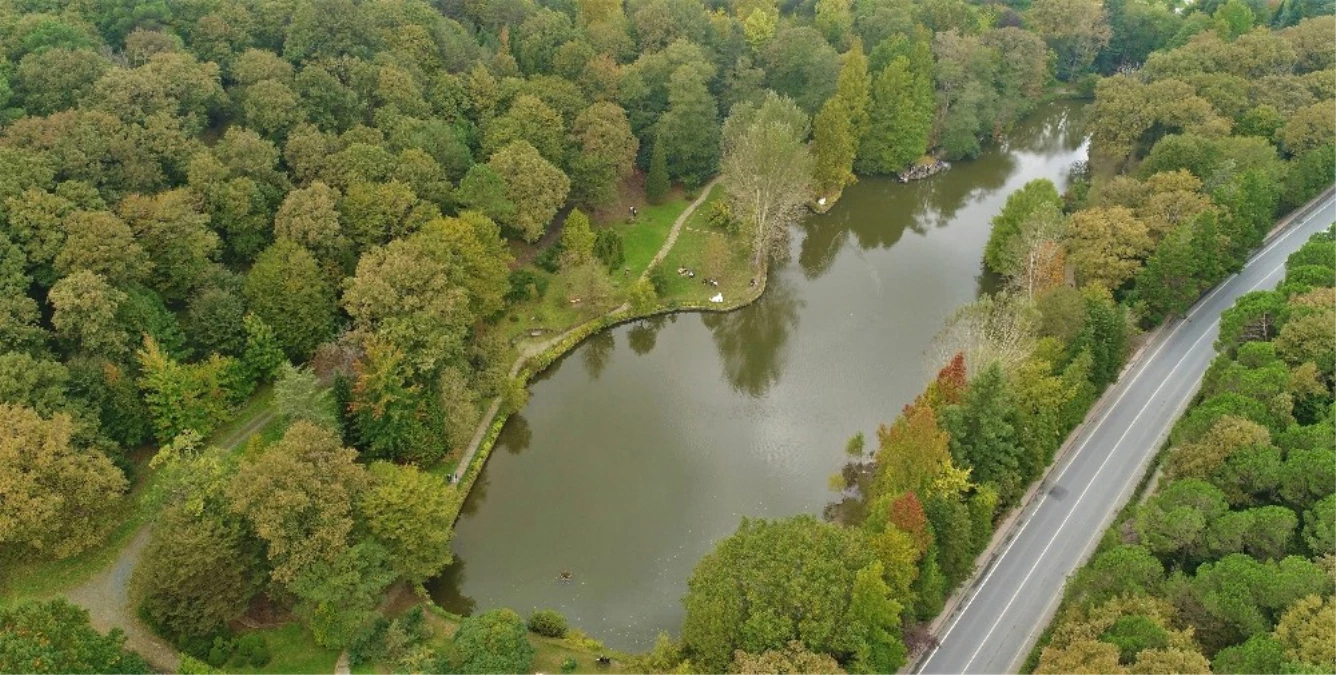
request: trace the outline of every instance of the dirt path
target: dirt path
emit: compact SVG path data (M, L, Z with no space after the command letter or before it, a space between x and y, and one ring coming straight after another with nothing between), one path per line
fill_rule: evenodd
M92 625L100 631L119 628L126 633L126 646L140 654L154 667L164 672L176 672L180 659L179 653L169 644L152 633L139 619L132 604L129 588L131 576L150 539L152 522L139 527L109 566L99 571L80 584L65 592L65 597L71 602L88 610ZM276 414L272 407L267 407L215 445L231 450L237 448L271 421Z
M118 627L126 633L126 646L140 654L155 668L165 672L176 672L179 662L179 655L170 645L153 634L135 615L129 595L129 583L132 572L149 541L151 526L145 525L139 529L119 553L110 566L96 573L84 582L65 593L67 600L89 611L91 623L97 630L105 632Z

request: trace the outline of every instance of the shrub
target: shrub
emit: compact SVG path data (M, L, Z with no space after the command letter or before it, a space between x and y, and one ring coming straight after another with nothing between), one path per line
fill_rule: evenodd
M566 620L560 613L550 609L541 609L531 614L527 622L527 626L530 631L546 637L559 638L565 637L568 628Z
M239 638L236 642L236 649L232 662L237 665L248 665L255 668L263 667L271 661L271 653L266 641L260 634L248 634Z
M509 290L505 296L505 300L509 303L540 299L545 295L549 282L548 278L526 268L520 268L509 272Z
M560 263L559 261L562 248L559 241L541 251L534 260L534 264L540 268L550 273L556 273L560 268Z
M214 667L221 667L227 663L231 658L235 650L235 646L233 642L221 636L218 636L213 639L212 645L208 651L205 660L210 665Z
M602 229L596 235L594 245L594 254L606 267L610 273L623 266L625 260L623 239L620 234L610 229Z
M653 286L656 295L662 297L668 289L671 279L668 271L662 264L653 266L648 275L648 279Z
M562 673L574 673L579 665L573 657L567 657L562 663L560 668Z

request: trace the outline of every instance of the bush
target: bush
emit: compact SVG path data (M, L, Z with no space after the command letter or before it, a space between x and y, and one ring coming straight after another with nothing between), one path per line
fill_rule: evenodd
M526 268L520 268L509 272L509 289L505 296L505 300L509 303L515 303L530 300L536 300L542 298L545 294L549 284L549 279Z
M556 273L560 268L560 263L559 261L562 248L559 241L558 242L541 251L534 260L534 264L540 268L550 273Z
M610 273L622 267L625 261L623 240L620 234L610 229L602 229L596 235L594 245L594 254L606 267Z
M578 667L577 661L572 657L567 657L562 663L560 668L562 673L574 673Z
M208 651L205 660L210 665L214 667L221 667L227 663L231 658L235 650L235 646L233 642L221 636L218 636L213 639L212 645Z
M255 668L259 668L268 664L272 658L270 650L264 638L257 634L247 634L237 639L235 653L231 662L236 665L248 665Z
M566 619L560 613L550 609L536 610L528 619L527 626L530 631L543 636L555 638L565 637L568 628Z
M653 266L648 274L648 278L654 289L656 295L662 297L667 290L671 282L671 278L667 269L661 264Z

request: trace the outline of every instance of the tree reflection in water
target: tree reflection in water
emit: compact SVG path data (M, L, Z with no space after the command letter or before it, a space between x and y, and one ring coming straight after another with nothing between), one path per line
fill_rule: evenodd
M452 613L462 616L472 615L476 611L477 605L476 600L460 592L466 577L465 572L466 562L456 553L451 564L445 567L438 575L427 582L428 589L434 601L442 608Z
M613 331L607 330L600 330L589 337L581 347L580 351L583 365L590 379L597 380L608 365L615 350L616 344Z
M702 314L702 322L711 332L723 364L725 377L734 389L754 397L762 396L779 381L787 356L786 347L791 333L799 324L799 309L804 305L785 276L772 269L765 292L757 302L737 311L720 314Z
M532 430L527 419L521 414L517 412L509 417L497 439L497 444L505 449L509 454L517 455L529 448L533 435Z
M627 331L627 341L629 346L634 353L641 356L645 355L652 351L656 344L658 333L668 322L675 322L677 315L659 315L639 321Z

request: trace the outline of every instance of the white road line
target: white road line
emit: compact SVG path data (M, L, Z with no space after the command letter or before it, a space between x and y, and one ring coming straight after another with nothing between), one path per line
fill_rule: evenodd
M1076 511L1091 487L1097 482L1098 477L1115 454L1123 441L1166 384L1172 379L1174 374L1207 336L1211 334L1211 328L1218 324L1218 319L1209 326L1180 359L1152 394L1112 447L1090 481L1085 487L1036 560L988 631L980 642L978 647L962 668L962 672L967 671L1011 607L1059 535Z
M1073 466L1091 439L1096 436L1103 423L1108 419L1137 381L1146 371L1149 365L1163 349L1167 345L1172 342L1173 337L1177 331L1208 303L1213 296L1230 286L1240 273L1236 272L1205 296L1197 301L1194 306L1186 316L1187 321L1180 321L1161 342L1152 353L1140 363L1134 376L1126 384L1123 390L1114 402L1105 412L1088 434L1084 437L1079 445L1050 484L1057 484L1065 474L1067 470ZM917 672L932 672L927 668L941 647L948 639L961 618L966 614L973 602L978 596L991 577L1001 565L1003 560L1023 534L1025 530L1043 506L1046 494L1041 494L1037 499L1035 506L1030 515L1021 523L1021 527L1009 541L1006 547L993 562L993 564L988 573L975 587L974 591L966 601L965 605L960 609L942 637L932 649L928 656L923 662L923 667ZM1335 200L1321 207L1314 208L1310 214L1262 249L1251 255L1245 264L1245 268L1252 263L1266 254L1283 241L1302 228L1315 217L1321 211L1336 202ZM1268 279L1284 266L1283 262L1278 268L1274 269L1260 281L1252 286L1247 292L1251 292ZM1097 471L1095 476L1096 478L1108 460L1106 456L1105 461ZM1200 337L1189 350L1188 355L1194 349L1201 339ZM966 666L967 668L978 653L978 648ZM1175 366L1171 373L1176 371L1186 355ZM1083 490L1081 497L1085 496L1085 490ZM1140 417L1140 411L1134 420ZM1004 608L1003 615L1008 610ZM1142 413L1146 409L1143 405ZM1159 393L1158 387L1155 394ZM1066 524L1065 518L1062 525ZM1026 583L1023 579L1022 586ZM1011 601L1015 600L1014 594ZM989 635L993 632L990 628ZM987 636L983 639L986 643ZM1089 489L1089 483L1085 489ZM1080 503L1080 497L1076 503ZM1059 530L1063 529L1061 524ZM1009 601L1007 608L1011 605ZM995 621L993 628L997 625ZM1209 328L1206 334L1210 333ZM1048 547L1044 549L1046 553ZM1124 438L1127 432L1123 434ZM1164 386L1163 382L1160 387Z
M1126 395L1133 387L1142 374L1146 372L1147 366L1171 340L1173 336L1183 324L1179 322L1151 354L1139 364L1133 378L1123 385L1123 390L1111 406L1109 406L1093 428L1084 436L1055 478L1051 481L1051 485L1058 483L1069 468L1077 463L1078 457ZM1046 494L1040 494L1030 515L1023 520L1019 529L996 559L986 575L975 587L975 591L967 600L941 638L924 661L924 665L920 672L927 671L927 666L940 648L950 636L960 617L964 615L994 572L1001 566L1001 562L1020 538L1043 504Z

